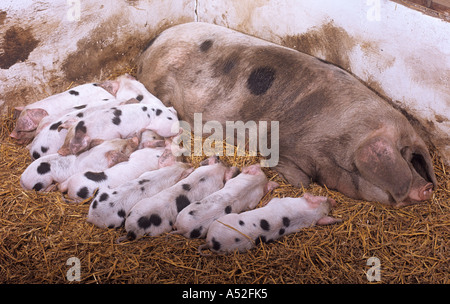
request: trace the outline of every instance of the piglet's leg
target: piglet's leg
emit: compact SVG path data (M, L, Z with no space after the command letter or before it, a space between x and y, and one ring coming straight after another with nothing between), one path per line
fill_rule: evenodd
M328 216L326 216L318 220L317 225L330 225L342 222L342 219L339 219Z

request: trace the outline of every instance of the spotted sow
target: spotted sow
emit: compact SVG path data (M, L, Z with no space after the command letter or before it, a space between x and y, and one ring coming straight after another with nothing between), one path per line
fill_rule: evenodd
M291 185L307 187L314 181L341 192L352 198L376 201L395 206L401 206L431 199L436 180L430 156L425 144L402 114L345 70L314 57L213 24L194 22L172 27L163 32L147 47L138 60L137 78L166 105L175 107L181 119L193 125L194 113L202 113L204 121L219 121L225 129L226 121L279 121L279 160L275 168Z

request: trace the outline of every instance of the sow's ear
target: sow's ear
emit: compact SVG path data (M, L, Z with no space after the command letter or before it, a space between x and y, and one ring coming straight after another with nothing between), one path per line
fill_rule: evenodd
M396 202L400 202L408 195L412 180L412 174L408 164L390 140L381 136L372 136L366 140L360 145L355 154L355 164L362 176L369 182L390 193L393 198Z

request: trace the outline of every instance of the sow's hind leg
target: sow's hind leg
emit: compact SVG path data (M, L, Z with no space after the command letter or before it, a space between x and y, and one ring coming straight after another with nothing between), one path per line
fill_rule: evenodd
M311 181L310 177L291 161L281 158L277 165L274 169L289 183L296 187L302 187L306 188L310 185Z

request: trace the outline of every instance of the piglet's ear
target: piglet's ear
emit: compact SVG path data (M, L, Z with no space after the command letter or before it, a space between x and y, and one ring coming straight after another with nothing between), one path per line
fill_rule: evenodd
M240 169L234 166L233 167L227 168L224 176L224 180L227 181L235 177L240 174Z
M148 141L143 144L143 147L148 148L152 148L165 147L165 141L163 140L150 140L152 141Z
M23 111L17 122L17 129L21 131L32 131L36 129L43 118L49 114L46 110L39 108L35 108L37 109L28 109Z
M379 136L372 136L363 142L357 150L355 154L355 163L357 168L363 177L369 182L390 193L396 202L402 201L408 194L412 180L412 175L408 164L391 141L385 137Z
M105 141L102 139L95 138L97 139L92 139L90 142L89 149L93 149L92 148L97 146L103 143Z
M69 148L72 154L77 155L89 149L89 148L91 144L91 138L87 135L85 133L76 131L74 136L71 140L69 146Z
M108 167L111 167L121 162L127 161L129 158L126 154L113 150L105 153L105 156L107 160Z
M135 98L131 98L125 101L120 102L119 105L135 104L139 103L139 101Z
M20 107L15 107L13 113L13 119L17 119L20 115L24 108L23 106L18 106Z
M115 97L119 88L120 86L120 85L119 81L115 80L107 80L97 84Z
M200 166L204 166L216 164L220 162L220 161L218 156L212 156L200 162Z

